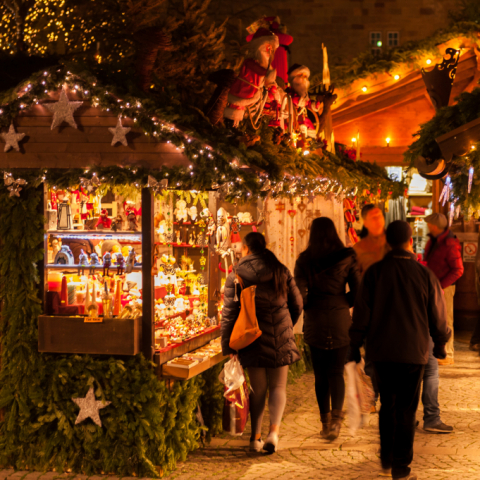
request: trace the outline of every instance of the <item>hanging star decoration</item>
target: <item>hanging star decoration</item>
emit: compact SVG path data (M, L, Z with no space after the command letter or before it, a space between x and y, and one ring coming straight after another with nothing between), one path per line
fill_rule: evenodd
M102 425L101 418L100 420L99 410L105 408L112 403L109 401L100 401L96 400L93 386L91 386L85 398L72 398L72 401L80 407L80 411L75 422L75 426L88 418L91 418L95 424L101 427Z
M132 129L129 127L124 127L122 126L121 117L118 117L117 123L116 127L108 127L109 131L113 134L113 138L111 144L113 147L116 143L120 143L127 147L128 143L126 136L130 131Z
M262 186L261 190L262 192L269 191L271 188L271 181L268 179L266 179L263 186Z
M27 181L23 179L19 178L15 180L11 173L4 172L4 184L8 187L9 193L10 191L9 196L11 197L15 196L20 197L20 191L22 190L22 186L26 185Z
M163 179L159 181L156 180L153 176L149 175L148 177L147 188L152 188L155 195L156 194L160 194L164 195L165 191L168 187L168 179Z
M54 115L51 127L52 130L60 125L64 122L68 123L72 127L76 129L77 125L74 119L73 115L74 111L80 107L84 103L81 101L69 101L65 88L63 88L61 92L59 102L44 104L47 109L51 111Z
M20 150L18 142L24 138L25 133L16 133L13 123L12 123L9 128L8 132L0 133L0 135L3 139L5 141L5 145L4 152L6 152L12 148L18 152Z
M81 177L79 178L80 182L80 186L86 190L89 193L93 194L100 185L101 183L99 178L97 177L95 173L94 172L91 179L89 179L85 177Z

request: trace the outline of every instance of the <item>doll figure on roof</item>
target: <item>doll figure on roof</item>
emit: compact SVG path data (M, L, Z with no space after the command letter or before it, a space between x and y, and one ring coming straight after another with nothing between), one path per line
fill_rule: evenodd
M101 213L95 226L96 229L110 229L112 225L112 221L108 216L108 211L105 209L101 209Z
M234 82L229 91L227 105L223 114L224 118L231 121L235 128L243 120L246 109L260 101L262 97L264 87L267 89L274 87L276 78L276 70L272 68L272 64L276 51L279 46L279 40L278 36L268 29L261 27L253 35L249 44L249 52L241 67L240 72Z
M277 16L272 16L268 17L263 17L246 28L249 34L246 39L248 43L252 41L256 32L261 28L267 29L278 37L279 41L279 47L276 49L273 61L271 67L276 70L277 76L277 82L282 89L288 84L288 58L287 54L289 50L289 46L293 41L293 37L287 33L286 26L281 24L281 19Z

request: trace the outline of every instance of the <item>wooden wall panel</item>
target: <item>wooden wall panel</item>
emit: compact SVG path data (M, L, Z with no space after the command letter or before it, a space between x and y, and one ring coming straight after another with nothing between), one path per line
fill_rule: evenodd
M128 145L117 144L113 147L111 143L113 136L107 128L116 126L118 116L95 107L86 102L73 114L78 127L77 130L65 123L52 131L51 126L53 114L41 104L21 112L14 122L17 132L26 134L20 145L20 153L13 150L4 153L0 145L0 168L84 168L90 166L112 166L116 165L152 168L171 167L179 165L187 167L191 164L187 157L172 144L159 141L140 130L131 118L122 119L122 125L133 129L127 134ZM52 101L58 99L58 91L51 95ZM69 92L70 101L75 97Z

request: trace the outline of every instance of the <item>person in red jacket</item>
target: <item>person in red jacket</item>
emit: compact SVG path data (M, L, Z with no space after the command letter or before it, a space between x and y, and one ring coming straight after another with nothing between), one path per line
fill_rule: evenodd
M435 274L439 280L444 293L447 309L447 315L448 325L452 332L452 335L446 346L447 358L443 360L439 360L439 364L444 365L452 365L454 362L453 326L454 320L454 306L455 282L463 275L464 269L461 252L461 246L458 240L448 227L448 222L446 216L440 213L433 213L425 218L429 231L430 239L426 245L424 257L426 264Z

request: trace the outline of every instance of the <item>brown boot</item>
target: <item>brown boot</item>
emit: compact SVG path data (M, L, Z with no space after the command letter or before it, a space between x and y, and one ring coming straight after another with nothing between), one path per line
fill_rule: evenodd
M325 439L328 437L330 431L331 417L331 413L329 412L325 414L321 414L321 417L322 429L320 433L320 436Z
M331 422L330 431L327 437L328 441L333 441L337 439L339 435L344 415L342 410L332 410L332 420Z

